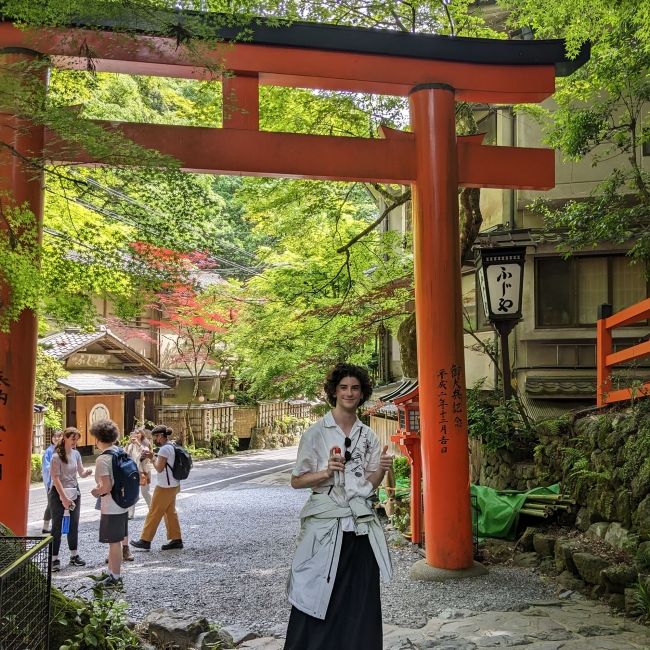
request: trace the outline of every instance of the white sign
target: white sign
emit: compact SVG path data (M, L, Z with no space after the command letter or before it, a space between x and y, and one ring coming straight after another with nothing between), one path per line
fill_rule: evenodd
M517 313L519 309L518 303L520 288L520 268L518 264L507 263L490 265L486 269L487 280L490 291L490 305L492 313L496 315L505 315Z
M110 419L110 413L108 409L104 404L98 403L92 409L89 415L89 422L91 426L95 423L101 420L105 420Z

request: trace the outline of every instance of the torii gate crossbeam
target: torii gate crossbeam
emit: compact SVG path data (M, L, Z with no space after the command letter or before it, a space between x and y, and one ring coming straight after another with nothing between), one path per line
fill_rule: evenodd
M473 567L467 447L467 429L458 236L457 186L550 189L554 184L554 156L551 150L482 146L479 137L456 137L454 107L458 100L499 103L538 102L553 94L555 76L568 74L588 60L588 47L572 62L565 58L563 41L513 41L457 38L298 23L283 28L256 24L248 41L204 46L199 58L174 40L153 34L145 25L129 36L111 31L111 25L51 30L20 30L9 22L0 23L0 53L5 59L46 54L55 66L74 69L87 66L79 46L92 53L95 70L199 79L219 78L208 64L220 64L234 74L223 78L225 112L222 129L102 122L105 129L116 129L137 143L176 157L186 171L413 184L414 192L414 254L427 567L453 572ZM265 84L409 96L412 134L385 129L380 140L263 132L259 130L258 85ZM8 334L0 334L0 411L0 519L20 534L26 530L36 329L33 314L25 313ZM13 144L22 157L90 165L116 163L97 159L35 126L29 136ZM9 190L17 203L26 201L42 223L42 193L39 180L5 149L0 152L0 189ZM18 116L0 114L0 139L11 139ZM215 26L215 38L233 39L233 29Z

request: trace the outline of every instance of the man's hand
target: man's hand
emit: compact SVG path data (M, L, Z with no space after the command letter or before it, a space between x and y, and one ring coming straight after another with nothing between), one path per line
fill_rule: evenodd
M380 468L385 472L391 469L393 465L394 456L388 453L388 445L385 445L380 456L379 463Z
M85 478L91 476L93 472L92 469L87 469L82 473L82 477Z
M101 494L101 490L100 486L97 486L91 490L91 495L95 497L99 497Z
M343 458L340 454L331 454L328 460L327 473L329 478L334 477L334 472L339 471L344 471L345 465Z

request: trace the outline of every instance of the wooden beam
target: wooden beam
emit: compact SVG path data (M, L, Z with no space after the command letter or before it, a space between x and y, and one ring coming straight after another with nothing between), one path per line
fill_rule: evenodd
M416 180L414 134L401 132L399 136L377 139L325 136L253 131L246 129L229 129L107 122L98 122L100 126L120 133L143 147L155 149L180 161L182 169L200 173L299 178L342 181L377 182L408 184ZM460 186L508 188L547 189L554 185L554 155L552 150L485 146L474 140L461 138L458 143L459 179ZM55 133L48 132L45 158L56 163L112 165L121 164L119 159L100 160L59 140Z

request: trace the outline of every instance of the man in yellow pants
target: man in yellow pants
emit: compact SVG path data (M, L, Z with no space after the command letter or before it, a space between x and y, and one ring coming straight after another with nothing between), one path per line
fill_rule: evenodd
M172 429L159 424L151 432L154 443L160 447L156 456L151 450L143 452L143 457L151 458L157 473L157 482L142 532L139 540L131 540L130 545L137 549L149 550L161 520L164 518L167 535L168 543L161 546L162 550L183 549L183 544L179 521L176 510L176 497L180 489L180 481L173 477L173 470L175 459L175 448L168 438L173 434Z

